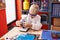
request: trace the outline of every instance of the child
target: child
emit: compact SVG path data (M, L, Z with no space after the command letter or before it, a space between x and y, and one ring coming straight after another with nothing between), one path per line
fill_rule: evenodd
M29 10L29 14L28 14L26 18L25 16L25 18L18 21L16 21L16 25L21 27L21 23L24 27L29 27L34 30L38 30L41 29L42 26L41 21L41 17L37 14L39 10L39 6L36 4L32 4Z

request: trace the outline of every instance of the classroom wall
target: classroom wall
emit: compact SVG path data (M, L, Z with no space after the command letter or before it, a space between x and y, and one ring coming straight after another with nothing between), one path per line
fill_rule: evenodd
M21 19L22 9L22 5L21 7L22 3L21 5L22 1L23 0L16 0L16 16L17 20L20 20ZM12 25L13 26L17 25L16 24L16 22L12 23L10 26Z
M8 28L6 20L6 9L2 9L1 11L0 9L0 38L2 36L8 32ZM16 11L17 15L16 13L17 19L18 20L22 19L21 18L21 12L22 14L21 7L21 0L16 0L16 7L17 11L16 9L17 13ZM14 23L11 24L14 25L15 25L15 21ZM20 4L19 5L19 3L20 3Z
M21 5L22 1L23 0L16 0L16 4L17 12L17 20L20 20L21 19L22 9L22 3Z
M0 12L0 37L7 33L8 30L6 22L6 14L5 9L1 9Z

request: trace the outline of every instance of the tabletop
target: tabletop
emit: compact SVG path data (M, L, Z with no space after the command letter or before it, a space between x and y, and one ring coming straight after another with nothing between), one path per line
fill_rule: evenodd
M41 39L42 33L43 30L37 30L39 31L31 30L31 29L26 32L22 32L18 30L20 30L20 27L14 27L13 29L8 32L3 36L0 38L4 38L9 37L10 38L16 35L20 34L24 34L28 33L31 34L40 35L40 38L38 39Z

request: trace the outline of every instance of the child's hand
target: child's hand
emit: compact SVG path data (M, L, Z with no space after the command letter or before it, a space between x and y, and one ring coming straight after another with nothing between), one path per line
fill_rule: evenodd
M26 23L22 25L25 27L32 27L32 25L30 24L26 24Z
M16 21L16 26L22 27L21 26L20 23L21 25L20 21Z
M27 27L31 28L32 26L32 24L27 24Z

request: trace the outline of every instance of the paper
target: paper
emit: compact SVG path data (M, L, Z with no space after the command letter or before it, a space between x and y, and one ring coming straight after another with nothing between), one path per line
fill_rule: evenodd
M26 31L30 28L20 28L20 31Z

